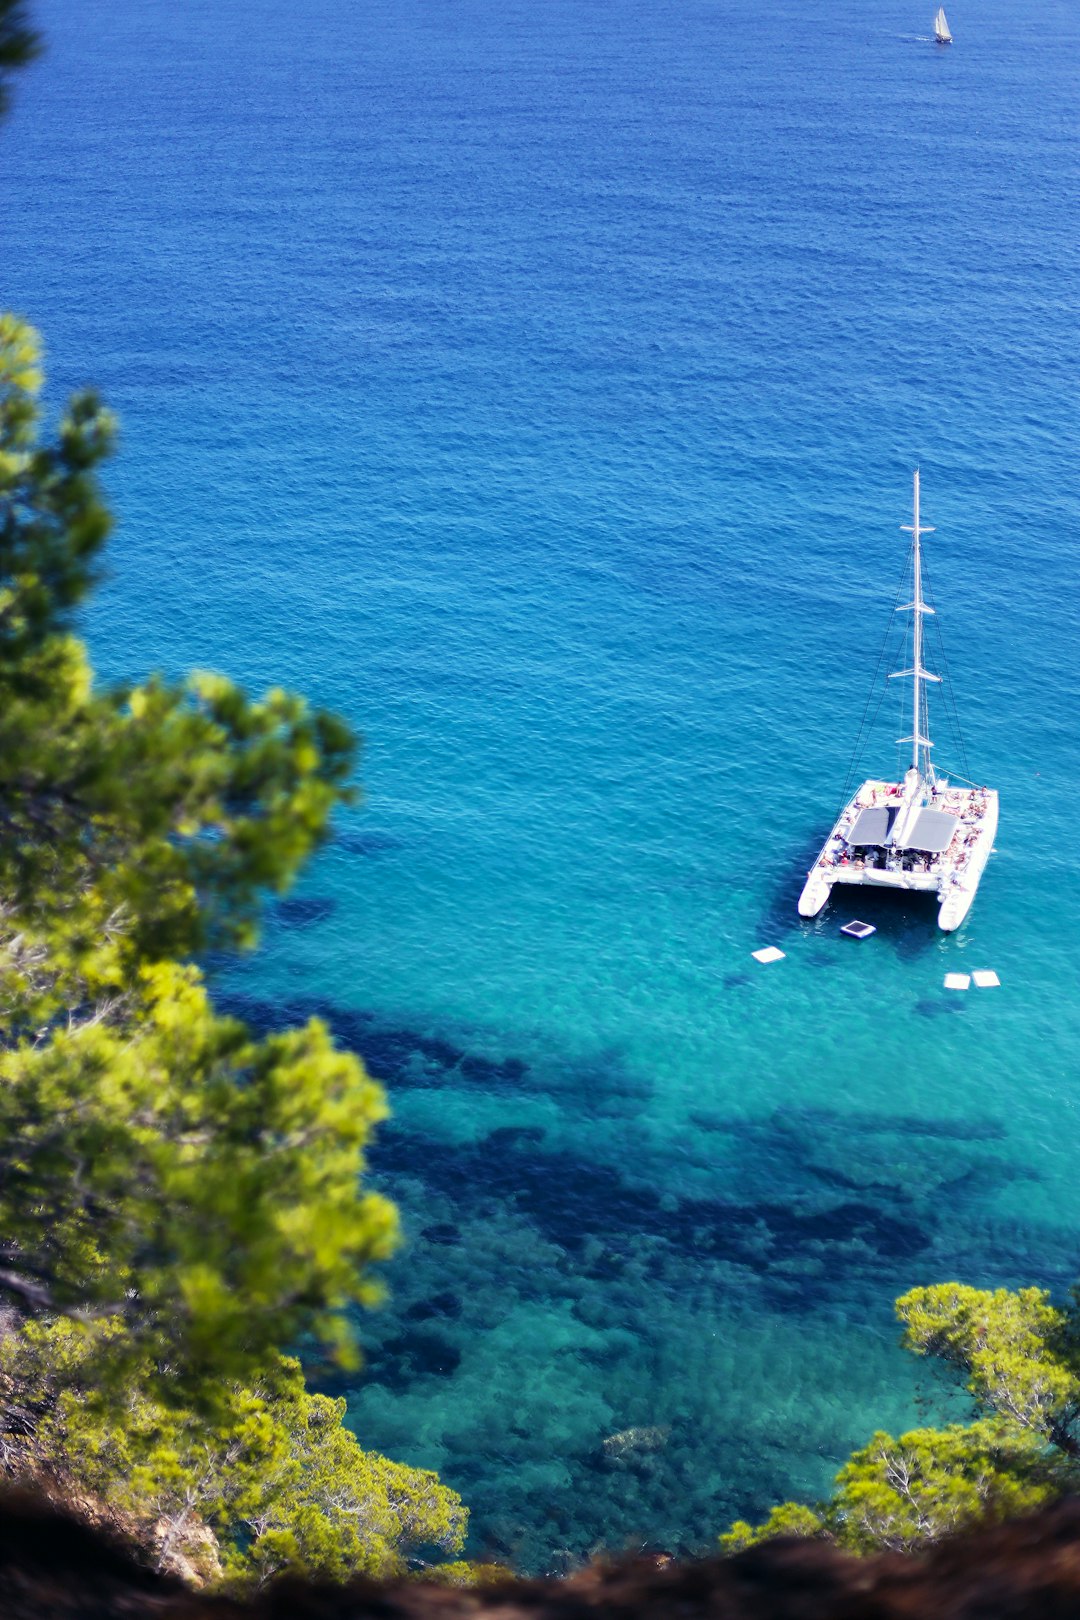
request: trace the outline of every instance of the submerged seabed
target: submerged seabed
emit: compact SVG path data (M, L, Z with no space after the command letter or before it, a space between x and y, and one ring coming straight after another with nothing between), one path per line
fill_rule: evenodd
M1079 167L1072 125L1080 14L1053 1L1027 22L1002 0L951 17L957 44L936 51L917 6L678 4L308 0L303 31L285 5L40 0L50 46L1 136L6 298L47 331L57 392L90 377L123 415L113 573L87 628L110 674L216 664L256 686L283 679L344 710L366 732L366 802L268 924L266 951L222 983L232 1002L261 1026L321 1013L389 1085L395 1114L373 1153L375 1177L402 1203L409 1246L390 1270L392 1304L363 1325L369 1367L346 1392L364 1443L440 1471L474 1507L474 1549L553 1569L606 1542L701 1546L730 1518L824 1486L841 1457L871 1431L956 1409L896 1347L892 1296L931 1279L1065 1284L1077 1266L1077 944L1075 645L1077 267L1071 213ZM841 803L851 746L904 555L911 465L921 462L928 557L973 774L1001 791L1002 831L974 910L958 936L938 936L932 907L862 893L803 926L794 913L803 872ZM889 773L905 724L890 693L863 765ZM949 968L995 967L1001 990L949 995L941 981ZM836 932L854 914L879 925L864 944ZM748 953L769 942L788 956L764 969Z

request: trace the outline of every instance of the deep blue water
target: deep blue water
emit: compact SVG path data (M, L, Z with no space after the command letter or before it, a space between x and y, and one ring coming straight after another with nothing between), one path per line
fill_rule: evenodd
M390 1087L394 1111L373 1163L404 1209L409 1246L391 1269L392 1306L364 1324L370 1367L348 1395L364 1443L438 1469L474 1507L475 1546L538 1568L644 1537L687 1548L788 1493L815 1493L869 1430L943 1412L947 1396L898 1351L890 1300L916 1281L1067 1282L1077 1265L1078 940L1076 598L1080 10L1064 1L949 7L956 45L934 48L929 0L752 5L749 0L305 0L38 0L50 54L25 78L0 141L2 299L44 328L55 395L93 380L123 417L123 449L107 478L120 517L109 580L86 627L107 674L218 665L257 687L284 680L345 711L365 733L364 805L269 924L264 951L223 986L258 1022L325 1012ZM937 936L932 910L858 900L880 932L862 946L838 937L843 905L802 926L793 911L803 870L834 813L900 571L913 465L921 462L929 559L971 770L1003 798L998 851L962 933ZM606 1459L603 1438L634 1425L670 1430L661 1448ZM890 696L864 764L890 770L900 729ZM1002 989L948 997L945 970L994 966ZM748 953L766 942L789 954L765 970Z

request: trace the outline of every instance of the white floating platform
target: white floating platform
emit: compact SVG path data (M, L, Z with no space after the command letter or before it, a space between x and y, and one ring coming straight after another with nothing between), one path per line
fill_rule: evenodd
M944 980L944 988L952 990L968 990L971 983L971 975L956 972L946 974Z
M785 958L785 953L772 945L752 952L753 958L762 963L771 963Z
M977 970L972 973L972 978L976 986L980 988L999 987L1001 982L996 972L989 970Z
M869 937L877 931L875 926L854 919L841 927L840 932L856 939L864 939Z

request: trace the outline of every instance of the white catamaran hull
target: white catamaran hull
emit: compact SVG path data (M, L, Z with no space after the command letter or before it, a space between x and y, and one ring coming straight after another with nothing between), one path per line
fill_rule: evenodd
M870 859L845 841L864 808L894 808L899 820L910 800L904 784L868 780L845 807L810 872L799 899L798 908L801 917L814 917L824 908L835 885L860 886L936 895L939 901L938 925L944 932L954 931L963 921L973 901L996 835L998 819L998 794L992 791L956 789L942 783L928 806L955 817L956 828L945 850L934 853L883 850ZM908 815L916 816L919 806L913 806Z
M998 823L999 801L997 792L986 792L987 805L975 838L971 840L966 852L966 858L954 872L948 892L943 892L938 921L939 927L945 931L954 931L965 918L975 897L979 882L993 848Z

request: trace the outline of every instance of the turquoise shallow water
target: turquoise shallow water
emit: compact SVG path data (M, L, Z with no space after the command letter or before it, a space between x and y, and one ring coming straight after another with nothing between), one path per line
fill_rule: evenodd
M283 679L344 710L365 733L365 804L270 921L264 951L222 987L258 1023L324 1012L390 1087L394 1113L374 1156L376 1174L403 1204L409 1246L391 1270L392 1305L364 1325L370 1365L348 1400L364 1442L441 1471L474 1507L474 1546L542 1569L644 1537L687 1548L787 1493L814 1492L869 1430L948 1411L948 1395L896 1349L891 1298L919 1280L1067 1283L1077 1263L1078 876L1072 831L1076 795L1077 271L1076 8L1054 1L1022 20L1001 0L953 13L954 48L935 50L919 4L752 6L745 0L393 3L309 0L302 29L285 4L41 3L50 56L28 76L2 140L3 296L46 330L56 393L92 378L123 415L123 451L108 477L121 522L89 634L105 671L220 665L256 687ZM803 873L834 813L899 575L913 464L921 462L929 560L972 772L1001 791L999 847L964 930L937 936L932 909L859 898L878 935L860 946L837 936L846 906L800 925L793 909ZM633 1425L667 1430L662 1446L611 1459L602 1440ZM889 771L900 729L890 698L863 763ZM946 970L995 967L1002 989L949 998ZM788 958L761 970L748 953L767 942Z

